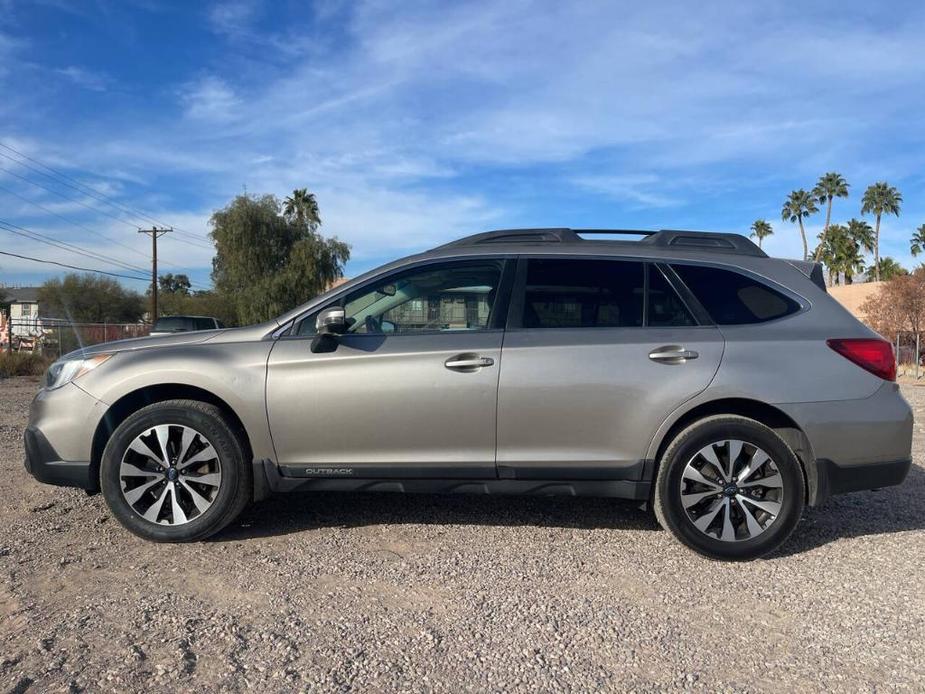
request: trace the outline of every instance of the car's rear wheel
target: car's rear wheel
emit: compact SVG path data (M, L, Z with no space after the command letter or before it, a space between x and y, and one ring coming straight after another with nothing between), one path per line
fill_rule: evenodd
M218 408L210 404L191 400L173 400L152 404L131 415L118 426L104 450L100 472L103 495L113 514L130 531L148 540L164 542L179 542L203 539L219 531L239 514L251 497L252 473L240 441Z
M804 478L801 466L792 450L773 430L754 420L734 415L720 415L703 419L686 428L670 444L661 459L654 494L654 507L658 521L686 546L710 558L729 560L748 560L764 556L779 547L789 536L799 521L804 505Z

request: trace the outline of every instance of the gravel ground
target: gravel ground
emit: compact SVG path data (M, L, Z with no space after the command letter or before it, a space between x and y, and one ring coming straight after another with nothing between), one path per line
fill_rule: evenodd
M21 436L36 379L0 381L0 687L9 692L231 689L335 691L655 690L806 691L921 690L925 684L925 585L925 478L922 424L916 424L916 464L904 486L835 498L822 508L808 510L792 539L773 558L742 565L709 562L680 547L645 512L608 500L364 495L304 495L276 498L254 507L216 539L195 545L154 545L136 539L111 519L100 497L38 484L23 471ZM925 387L903 386L920 422L925 422Z

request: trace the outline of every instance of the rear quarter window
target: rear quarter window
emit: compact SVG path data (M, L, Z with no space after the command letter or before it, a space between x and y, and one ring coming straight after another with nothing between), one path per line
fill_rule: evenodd
M777 319L800 311L800 304L789 297L755 279L734 271L710 267L689 265L671 265L675 271L718 325L755 324Z

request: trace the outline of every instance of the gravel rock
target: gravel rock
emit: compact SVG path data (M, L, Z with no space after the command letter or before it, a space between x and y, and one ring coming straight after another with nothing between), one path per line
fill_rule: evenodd
M159 545L143 542L110 521L102 497L38 484L22 469L22 432L37 379L0 380L0 656L0 691L180 691L251 688L258 691L534 691L538 690L745 691L920 689L925 679L925 577L925 477L922 423L915 424L915 465L904 486L839 497L807 513L789 542L772 558L742 565L707 561L681 547L644 512L612 500L319 494L280 497L256 505L213 540L191 545ZM925 387L902 386L920 421L925 423Z

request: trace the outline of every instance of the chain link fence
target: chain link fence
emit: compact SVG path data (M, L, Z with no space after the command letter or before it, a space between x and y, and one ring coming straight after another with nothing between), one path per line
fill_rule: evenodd
M82 347L117 340L146 336L150 331L150 325L141 323L97 323L75 322L64 319L37 316L25 319L10 319L3 315L0 319L0 350L10 352L30 352L56 358Z
M925 377L925 362L923 362L923 352L925 352L925 341L920 333L906 332L901 332L896 335L894 346L897 362L897 370L898 376L920 379Z

